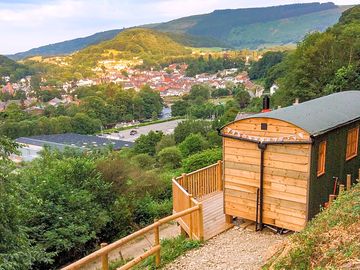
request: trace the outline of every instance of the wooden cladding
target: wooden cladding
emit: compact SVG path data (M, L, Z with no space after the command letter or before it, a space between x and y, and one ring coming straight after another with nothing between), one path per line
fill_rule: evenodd
M348 132L347 137L346 156L346 160L349 160L357 156L358 148L359 126L355 128L351 129Z
M325 172L326 154L326 141L322 141L321 143L320 141L318 152L318 156L317 171L317 175L318 177L324 174Z

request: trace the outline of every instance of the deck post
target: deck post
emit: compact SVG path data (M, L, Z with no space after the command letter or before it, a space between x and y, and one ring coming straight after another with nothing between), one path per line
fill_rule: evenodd
M154 228L154 246L159 246L160 244L160 238L159 229L159 225ZM161 262L160 248L155 254L155 263L156 267L159 267ZM157 223L159 221L156 219L154 219L154 223Z
M101 256L101 262L102 268L100 269L105 270L109 270L108 255L107 253ZM101 243L100 247L101 245L101 248L103 248L105 247L109 244L105 243Z
M183 186L187 191L189 189L188 182L187 184L186 177L186 173L183 173L181 176L181 182L182 180L181 186Z
M347 178L346 187L347 190L350 190L351 186L351 174L347 174Z
M203 213L203 205L201 201L198 205L199 206L198 215L199 217L198 221L199 225L198 223L199 231L199 239L200 241L204 241L204 230Z
M192 213L190 213L189 216L189 237L192 241L193 237L193 226ZM192 194L189 194L189 208L193 207L192 206Z
M218 185L217 190L220 191L222 190L222 162L220 159L217 163L217 175L218 179L217 184Z
M339 187L339 194L342 194L345 189L345 186L342 184L340 184Z
M331 194L330 196L329 194L329 208L331 206L336 196L336 195Z

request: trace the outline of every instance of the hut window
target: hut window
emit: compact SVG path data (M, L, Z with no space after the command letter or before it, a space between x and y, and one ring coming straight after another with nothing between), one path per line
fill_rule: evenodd
M318 152L318 158L317 171L317 175L318 177L324 174L325 172L326 153L326 141L322 141L321 143L320 141Z
M346 156L346 160L349 160L356 156L357 156L358 148L358 141L359 129L357 126L356 128L350 129L348 132L347 139Z

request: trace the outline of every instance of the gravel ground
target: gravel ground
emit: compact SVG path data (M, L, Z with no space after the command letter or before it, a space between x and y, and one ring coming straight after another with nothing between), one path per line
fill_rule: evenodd
M286 238L286 236L277 235L270 231L265 229L261 232L254 232L253 228L246 228L234 227L234 228L213 238L205 243L201 248L187 252L172 263L166 266L165 269L169 270L178 269L184 270L223 269L245 269L243 270L259 269L275 248L283 242Z

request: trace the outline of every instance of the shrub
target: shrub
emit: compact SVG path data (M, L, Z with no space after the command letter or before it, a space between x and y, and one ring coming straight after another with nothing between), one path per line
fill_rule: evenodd
M198 133L204 136L206 136L207 133L212 130L212 126L210 121L200 120L188 120L182 122L178 124L174 131L174 138L176 142L176 143L180 143L185 140L185 138L191 134L196 133Z
M154 158L149 155L144 153L145 154L140 154L135 156L131 159L134 164L143 169L150 169L154 166L155 160Z
M183 160L182 164L185 172L191 172L202 168L212 164L216 163L217 161L222 159L222 152L221 148L216 148L212 149L209 149L193 155Z
M162 167L165 167L173 169L178 168L180 167L182 159L182 156L180 151L177 147L173 146L171 147L167 147L160 151L158 155L159 163Z
M163 149L168 147L175 146L175 140L173 135L166 135L161 138L161 140L157 143L156 148L156 152L158 153Z
M161 140L163 136L163 132L157 132L151 131L146 135L141 135L135 142L134 148L135 153L139 154L144 153L151 155L155 155L155 147L160 140Z
M191 155L206 149L208 148L208 143L204 137L199 134L190 134L179 146L179 148L184 157Z

